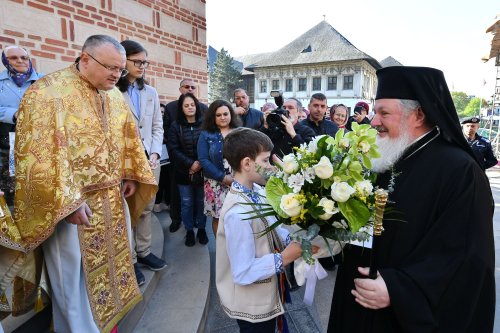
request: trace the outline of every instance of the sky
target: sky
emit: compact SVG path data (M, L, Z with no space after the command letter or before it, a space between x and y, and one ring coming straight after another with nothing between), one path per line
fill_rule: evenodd
M500 14L500 2L496 0L421 0L417 1L403 0L238 0L206 0L207 44L218 50L224 48L233 57L244 55L276 51L292 41L319 23L324 19L356 47L379 61L389 56L408 66L424 66L437 68L443 71L451 91L461 91L490 101L493 94L496 75L496 69L493 58L485 63L480 59L489 52L492 35L485 30L494 23L496 15Z

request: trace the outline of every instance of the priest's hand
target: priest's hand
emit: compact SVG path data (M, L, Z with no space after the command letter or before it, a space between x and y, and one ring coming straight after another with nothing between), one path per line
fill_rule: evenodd
M360 278L354 279L355 289L350 292L355 296L355 301L365 308L374 309L380 309L388 307L390 304L390 299L386 284L379 272L377 272L377 278L373 280L368 278ZM358 267L359 273L367 277L369 274L369 268L365 267Z
M122 195L126 198L130 197L131 196L135 193L137 187L137 183L135 181L131 180L125 180L123 183L121 191Z
M88 205L87 205L85 201L78 209L66 217L65 219L67 223L78 225L84 225L88 227L92 227L91 223L89 221L89 217L91 217L92 213Z

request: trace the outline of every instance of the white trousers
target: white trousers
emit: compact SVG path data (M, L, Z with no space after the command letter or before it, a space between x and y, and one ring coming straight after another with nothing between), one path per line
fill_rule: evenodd
M51 283L54 331L58 333L78 333L82 332L91 333L99 333L99 330L93 318L86 289L84 271L82 265L78 234L76 225L69 224L62 220L56 227L54 232L43 244L43 251L48 274Z

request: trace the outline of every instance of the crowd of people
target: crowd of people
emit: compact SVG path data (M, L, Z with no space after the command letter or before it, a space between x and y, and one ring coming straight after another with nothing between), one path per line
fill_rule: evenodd
M415 67L393 67L377 70L378 86L373 115L367 102L357 101L351 116L348 107L339 103L328 108L327 97L320 92L312 95L306 109L297 98L286 98L278 115L276 104L268 103L259 110L251 107L248 93L242 88L234 90L234 106L226 100L213 100L208 106L198 100L196 83L190 77L180 81L178 99L162 106L156 89L147 84L148 51L133 39L120 42L105 35L90 35L73 65L45 76L36 72L26 50L16 45L4 48L1 61L7 69L0 74L0 140L1 176L0 189L16 211L13 225L22 237L11 242L28 254L42 247L50 285L55 332L111 332L123 316L142 298L138 287L146 282L141 268L160 271L169 265L151 251L151 214L169 208L171 233L185 226L185 246L209 243L205 225L209 216L217 243L216 284L225 313L237 319L241 332L271 332L284 325L282 298L284 269L302 254L299 244L291 240L287 230L278 228L268 237L258 237L274 220L244 218L249 204L262 202L262 169L271 169L272 155L280 158L319 135L334 136L340 128L350 131L353 123L369 124L379 132L377 140L382 156L373 162L373 170L379 174L377 184L385 188L391 184L390 205L404 215L404 225L386 217L381 248L377 253L380 268L376 280L367 279L370 250L349 243L335 261L339 264L328 332L492 332L495 303L493 228L493 200L484 169L497 164L488 141L476 134L480 118L472 117L459 121L442 73L435 69ZM2 254L0 272L12 280L23 264L25 256ZM15 178L11 169L10 135L15 132ZM24 297L21 289L12 298Z

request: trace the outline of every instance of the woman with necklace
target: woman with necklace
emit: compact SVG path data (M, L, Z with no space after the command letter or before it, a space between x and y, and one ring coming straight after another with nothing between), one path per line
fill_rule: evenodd
M198 156L204 171L205 180L204 189L205 194L204 201L204 215L212 217L212 226L214 235L216 236L219 218L219 213L227 193L233 180L230 166L223 157L223 152L224 138L235 128L239 126L240 120L236 115L231 104L223 100L216 100L210 104L209 108L205 115L202 132L199 139L197 148Z

